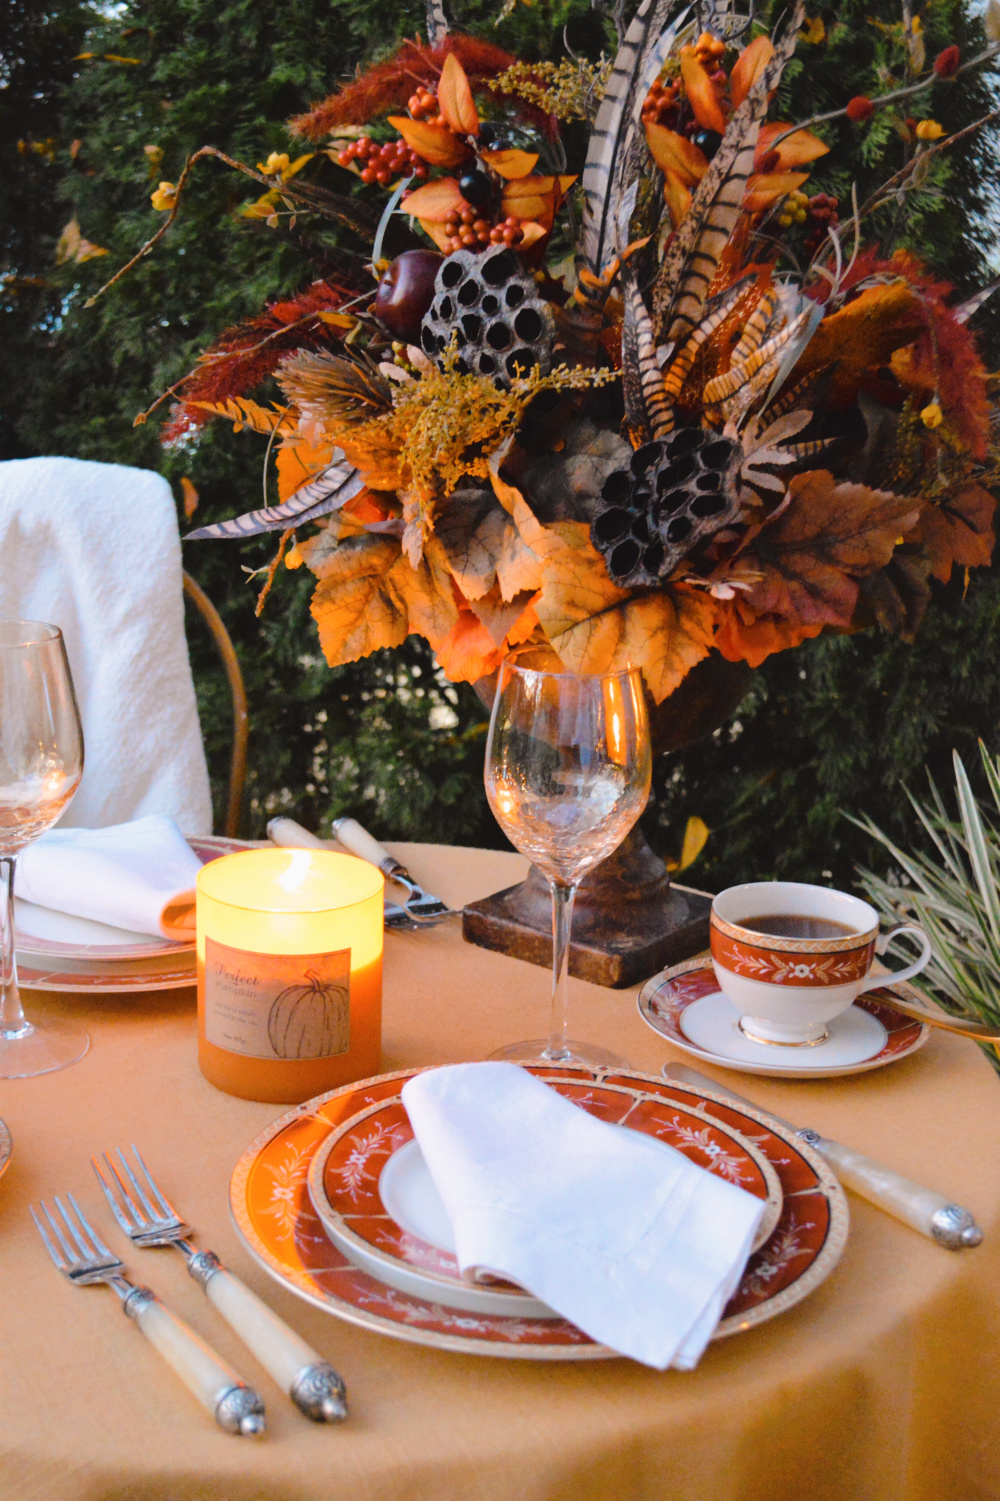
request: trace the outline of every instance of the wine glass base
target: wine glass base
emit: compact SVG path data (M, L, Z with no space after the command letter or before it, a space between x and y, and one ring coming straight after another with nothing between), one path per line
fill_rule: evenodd
M31 1077L63 1069L82 1059L90 1045L89 1035L78 1027L28 1023L15 1033L0 1032L0 1079L9 1079Z
M543 1066L549 1064L554 1067L583 1067L589 1069L602 1067L625 1068L631 1067L626 1060L611 1051L593 1044L569 1040L564 1045L564 1050L557 1053L551 1052L549 1039L536 1039L508 1045L489 1054L490 1059Z

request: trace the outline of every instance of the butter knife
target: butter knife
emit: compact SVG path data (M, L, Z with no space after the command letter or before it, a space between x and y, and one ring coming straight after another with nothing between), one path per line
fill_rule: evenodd
M832 1165L844 1186L951 1251L978 1246L983 1241L983 1233L970 1211L949 1201L945 1196L916 1184L884 1165L809 1128L798 1128L770 1111L775 1120L794 1131L799 1138L819 1152ZM708 1090L726 1100L759 1108L754 1102L683 1064L666 1063L662 1068L663 1077L670 1081Z

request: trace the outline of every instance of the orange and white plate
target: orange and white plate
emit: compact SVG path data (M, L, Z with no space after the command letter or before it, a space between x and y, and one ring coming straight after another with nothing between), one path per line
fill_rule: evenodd
M288 1112L259 1135L239 1160L231 1180L230 1205L236 1227L254 1257L277 1281L311 1303L364 1328L404 1340L463 1353L534 1360L585 1360L611 1357L615 1354L561 1318L475 1313L449 1306L439 1298L409 1294L353 1264L330 1240L307 1194L310 1164L330 1134L370 1107L393 1102L414 1069L346 1085ZM762 1112L726 1102L708 1092L627 1071L539 1068L531 1070L561 1088L572 1085L581 1102L588 1091L599 1110L621 1111L626 1096L653 1119L660 1110L693 1118L709 1142L717 1126L746 1138L771 1165L783 1192L779 1217L767 1241L753 1253L714 1337L723 1338L765 1321L800 1302L826 1278L838 1260L846 1240L849 1217L844 1192L822 1157ZM614 1100L601 1105L602 1093Z
M398 1094L371 1106L331 1133L313 1156L307 1179L308 1196L331 1240L351 1262L397 1290L470 1312L553 1318L559 1316L525 1290L505 1281L471 1285L460 1273L447 1214L413 1133L404 1104ZM692 1161L766 1201L754 1249L769 1239L781 1214L782 1192L777 1173L761 1150L736 1131L692 1114L674 1103L647 1094L638 1086L596 1084L589 1079L564 1079L553 1084L559 1092L599 1118L665 1141Z
M28 990L37 989L75 993L95 992L116 993L190 987L196 982L195 942L179 942L133 933L16 900L15 935L19 987ZM232 852L255 847L245 842L220 836L189 836L188 843L204 864Z
M710 960L698 957L668 968L644 984L637 999L640 1015L652 1029L693 1057L731 1070L773 1077L805 1079L840 1077L879 1068L911 1054L926 1044L931 1028L893 1011L891 986L868 992L829 1024L829 1038L825 1042L804 1047L754 1042L737 1025L740 1013L721 991Z

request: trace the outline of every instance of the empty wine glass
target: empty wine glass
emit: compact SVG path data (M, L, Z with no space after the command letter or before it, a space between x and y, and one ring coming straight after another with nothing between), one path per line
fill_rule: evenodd
M549 1039L509 1045L491 1056L516 1061L622 1066L622 1059L596 1046L567 1040L567 977L574 892L583 876L616 849L639 818L650 792L651 749L641 676L637 670L591 676L535 671L504 662L499 673L486 753L485 784L489 803L503 831L549 880L553 905L552 1011Z
M83 771L82 730L62 634L52 625L30 621L0 621L0 1078L28 1077L65 1067L83 1057L90 1043L87 1034L78 1028L48 1023L30 1023L25 1019L18 990L14 934L14 879L17 854L57 821L77 790Z

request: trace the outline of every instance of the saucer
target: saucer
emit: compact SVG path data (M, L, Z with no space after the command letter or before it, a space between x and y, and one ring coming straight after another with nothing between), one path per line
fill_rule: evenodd
M692 1056L735 1071L798 1079L836 1077L872 1070L915 1052L926 1043L931 1029L892 1010L892 992L888 987L869 992L829 1024L829 1037L822 1043L803 1047L754 1042L739 1027L740 1012L721 992L710 961L700 957L668 968L644 984L638 998L639 1013L652 1029Z

